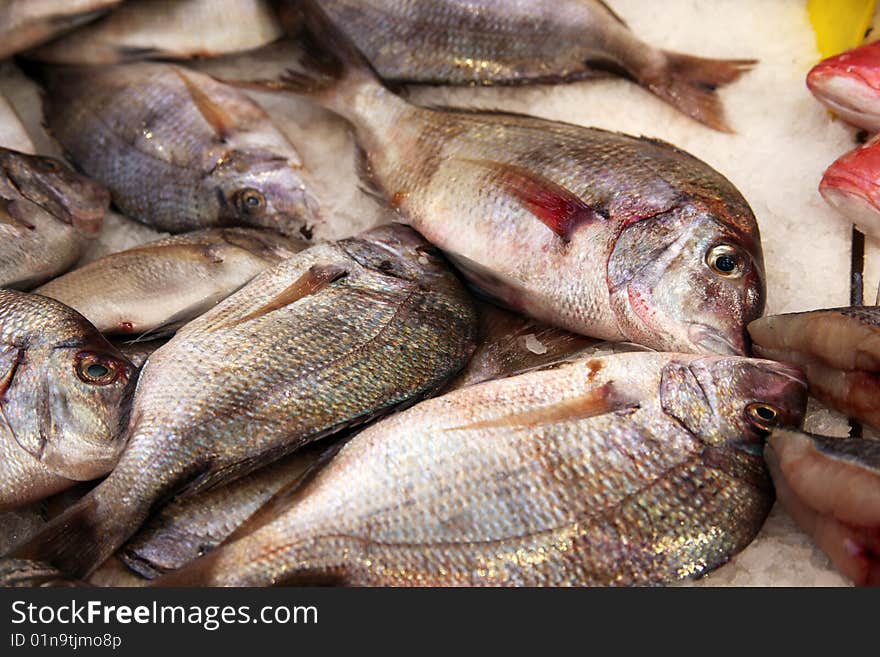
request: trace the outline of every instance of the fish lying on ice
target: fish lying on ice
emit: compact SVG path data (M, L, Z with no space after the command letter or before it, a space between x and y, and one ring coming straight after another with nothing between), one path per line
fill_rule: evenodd
M760 356L797 365L806 373L812 395L822 402L837 410L872 426L880 428L880 333L880 307L858 306L765 317L752 323L749 327L755 353Z
M758 225L748 203L728 180L700 160L663 142L512 114L434 110L414 106L382 87L361 57L312 2L303 2L315 40L334 48L333 62L324 61L320 80L292 72L281 80L244 84L310 94L352 123L371 179L402 222L411 225L450 257L477 288L515 311L574 332L612 341L629 340L657 350L746 354L745 325L762 314L765 294L763 259Z
M181 325L203 313L240 288L261 271L307 247L307 242L283 237L275 232L261 229L225 228L202 230L175 236L123 251L110 254L61 276L36 289L35 292L58 300L80 312L101 332L107 334L159 334L172 332Z
M108 186L114 202L126 215L159 229L174 232L221 226L242 225L270 228L286 235L309 236L320 219L313 183L296 149L271 121L266 112L242 92L203 74L173 64L136 63L102 67L48 68L44 73L48 91L44 103L44 115L51 131L81 170Z
M320 0L319 4L336 25L345 31L383 79L398 82L487 85L566 82L608 72L627 77L690 117L717 130L729 131L717 89L738 79L756 61L707 59L663 50L638 38L614 12L601 0L381 0Z
M357 237L314 246L261 273L247 285L203 315L185 325L168 343L152 354L141 371L132 409L125 452L109 477L12 555L47 561L69 573L84 577L133 535L159 503L179 494L194 494L238 478L305 445L433 393L462 368L475 347L476 319L470 298L440 253L411 229L396 225L376 228Z
M843 574L858 584L880 586L880 442L861 438L833 438L779 429L769 437L765 451L766 460L773 479L778 499L800 527L809 534Z
M112 469L124 446L123 429L134 384L134 367L79 314L56 301L37 295L0 289L0 453L0 510L16 508L44 498L81 481L98 478Z
M647 353L632 353L589 359L465 388L424 402L376 423L351 439L317 474L289 495L284 506L245 535L154 583L158 585L257 585L319 583L361 585L647 585L700 576L722 564L751 541L773 504L772 487L762 459L764 436L773 425L799 426L806 406L806 386L798 371L786 365L737 357Z

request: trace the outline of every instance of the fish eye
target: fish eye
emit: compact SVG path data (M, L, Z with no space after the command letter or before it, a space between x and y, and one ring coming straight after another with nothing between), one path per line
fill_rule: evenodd
M245 213L253 213L265 207L266 203L265 196L255 189L251 188L245 188L237 193L236 202L240 210Z
M709 267L718 275L728 278L737 278L743 275L745 268L744 257L737 248L729 245L721 244L716 246L709 250L706 257L706 261Z
M95 385L107 385L117 380L119 373L121 369L119 363L113 359L88 352L77 354L76 371L78 376L84 383Z
M746 413L748 421L763 431L771 431L776 424L780 414L779 409L769 404L758 402L749 404L746 408Z

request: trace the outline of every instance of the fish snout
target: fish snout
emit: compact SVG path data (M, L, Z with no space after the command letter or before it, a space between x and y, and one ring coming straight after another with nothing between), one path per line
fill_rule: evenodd
M733 331L726 333L717 328L702 324L693 323L688 328L688 338L692 345L693 353L701 353L743 356L748 354L748 343L744 329L741 333Z

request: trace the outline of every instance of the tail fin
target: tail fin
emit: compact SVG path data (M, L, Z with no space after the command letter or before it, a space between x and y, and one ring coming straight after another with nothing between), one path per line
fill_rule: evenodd
M708 59L677 53L665 52L666 66L640 78L639 82L653 93L687 115L709 127L722 132L734 132L725 121L723 106L716 90L736 80L758 62L751 59L733 60Z
M100 488L102 484L75 504L50 522L39 532L24 543L13 549L8 556L45 562L74 577L85 578L101 565L125 541L132 519L116 508L111 512L109 506L101 502ZM123 518L123 523L115 522L117 518ZM136 527L138 519L133 519Z
M294 3L288 0L282 6L282 16L295 15L297 20L286 18L283 22L288 31L296 31L303 49L302 64L304 71L289 70L278 79L250 81L224 81L240 86L273 91L286 91L305 95L321 97L338 91L340 87L365 83L377 85L382 84L371 65L346 34L334 24L315 0L299 0Z

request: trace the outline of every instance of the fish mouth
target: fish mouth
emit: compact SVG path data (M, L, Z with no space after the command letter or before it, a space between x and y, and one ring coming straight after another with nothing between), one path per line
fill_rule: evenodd
M748 355L744 338L736 341L727 336L716 328L704 324L694 323L689 326L688 333L688 338L697 353L701 353L742 356Z
M855 224L861 230L870 234L876 234L880 226L880 210L872 201L865 191L857 187L858 182L847 178L834 176L834 178L824 178L820 189L820 193L827 203Z

